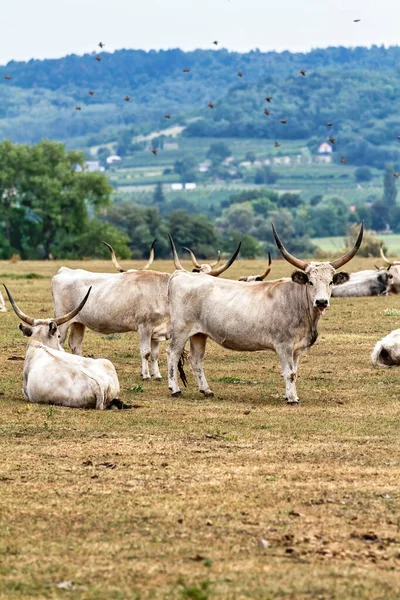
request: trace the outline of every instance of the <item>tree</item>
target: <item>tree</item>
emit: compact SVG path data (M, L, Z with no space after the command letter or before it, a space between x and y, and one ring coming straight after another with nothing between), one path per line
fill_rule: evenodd
M363 182L369 182L373 179L373 175L371 171L368 167L360 167L355 170L354 174L356 182L360 183Z
M225 142L216 142L211 144L208 150L206 155L211 161L214 166L219 165L226 158L230 157L233 154Z
M100 258L109 258L110 254L109 251L102 242L105 241L113 247L118 257L122 259L127 259L131 257L131 252L128 246L129 238L125 233L108 223L103 223L97 220L92 220L87 225L84 232L77 236L65 235L54 253L54 258L81 258L85 257Z
M392 165L386 167L384 175L384 188L383 201L385 205L389 207L393 207L396 205L397 189L394 176L394 169Z
M174 166L174 171L179 175L181 180L183 183L196 181L197 176L196 169L197 165L197 161L196 157L190 154L185 154L182 158L175 161Z
M252 151L248 151L245 156L245 160L251 163L252 165L256 160L257 158L255 153Z
M103 173L89 173L85 171L85 162L83 154L77 151L66 151L64 145L60 143L44 140L35 146L15 145L8 141L0 142L0 220L7 242L4 258L14 252L19 253L22 258L40 257L47 258L56 251L57 243L64 234L77 235L83 232L89 220L88 209L94 215L111 203L110 195L111 189Z
M157 206L162 205L165 203L165 197L163 191L163 187L161 183L159 181L156 186L153 197L153 204Z

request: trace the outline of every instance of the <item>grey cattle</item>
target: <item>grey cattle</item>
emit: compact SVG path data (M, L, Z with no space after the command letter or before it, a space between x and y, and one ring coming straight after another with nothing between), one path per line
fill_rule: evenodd
M120 389L117 375L114 367L110 360L85 358L65 353L60 344L60 326L76 316L86 303L90 293L90 288L79 305L70 312L57 318L43 319L35 319L22 312L16 304L10 292L6 289L9 299L16 314L28 326L20 324L19 328L29 339L24 365L23 378L23 392L26 400L33 403L51 404L75 408L94 408L102 410L110 406L114 402L119 402L118 398Z
M349 281L333 286L332 297L352 297L375 296L387 296L393 275L386 270L382 271L371 271L371 274L360 276L356 273L350 275Z
M190 361L200 392L206 395L213 395L203 372L203 360L208 336L222 347L240 351L275 350L279 357L286 386L286 398L289 403L298 403L296 384L299 356L315 343L319 318L328 306L333 284L349 279L348 273L335 273L336 269L350 261L359 249L363 235L363 224L355 246L343 256L331 262L307 262L297 259L285 250L273 226L275 241L283 257L298 269L288 278L266 282L255 282L251 285L237 281L207 278L203 275L178 271L171 276L169 284L169 298L171 314L171 341L167 351L169 388L174 396L181 394L177 379L178 369L183 376L182 355L186 342L190 337Z
M84 335L86 327L100 333L107 334L137 331L139 335L140 352L142 359L142 379L150 379L149 362L151 357L153 379L162 380L158 365L159 343L169 338L169 312L167 290L170 274L148 270L130 271L116 274L100 273L91 273L80 269L74 270L63 266L52 280L52 291L55 315L56 317L72 309L85 288L89 285L93 288L88 302L82 311L68 323L61 327L61 343L63 345L70 328L69 345L74 354L81 354ZM241 246L224 265L212 271L208 275L220 274L234 262Z
M251 282L256 281L262 281L266 279L266 278L269 274L271 270L271 257L269 252L268 255L268 265L266 270L262 274L250 276L240 276L239 281Z
M111 258L112 262L115 267L120 273L129 272L136 272L136 269L131 269L127 270L122 268L118 262L115 252L112 246L103 240L103 244L107 246L111 253ZM145 266L139 270L148 270L152 264L154 260L154 246L157 240L153 240L150 249L149 259Z
M200 272L209 274L219 263L221 258L221 253L218 251L217 261L213 263L210 264L206 263L198 263L196 257L192 251L189 248L185 247L183 248L188 251L190 255L192 263L194 267L192 272Z
M389 265L389 271L393 276L390 287L390 292L397 294L400 293L400 261L389 260L385 255L383 251L382 245L381 243L380 251L382 259Z
M400 365L400 329L398 329L393 331L377 343L375 346L371 356L372 363L376 366L385 367Z

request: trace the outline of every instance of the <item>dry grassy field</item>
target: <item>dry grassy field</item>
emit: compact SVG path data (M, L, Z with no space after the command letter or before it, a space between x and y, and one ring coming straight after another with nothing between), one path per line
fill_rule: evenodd
M272 353L233 353L209 343L204 367L216 397L206 399L196 391L192 373L187 369L189 384L182 398L172 399L165 383L141 382L137 334L105 336L87 332L83 352L113 360L122 386L121 398L135 407L127 411L86 411L26 404L21 393L23 361L9 359L24 356L26 344L13 311L0 315L0 598L139 599L220 599L367 600L400 598L400 493L399 486L400 458L400 370L372 368L369 356L376 341L400 325L400 317L384 315L385 308L400 309L400 296L336 300L320 322L318 342L300 362L298 386L301 406L286 406L278 358ZM23 310L37 317L52 316L50 278L62 264L33 262L12 264L0 262L0 281L6 282ZM231 278L263 270L264 261L239 261L228 273ZM110 261L66 264L96 271L114 271ZM274 262L271 278L289 275L293 267L282 261ZM353 259L348 270L371 267L376 260ZM172 271L172 262L157 262L155 269ZM165 343L161 352L160 370L166 375ZM38 273L43 279L26 278L27 273Z

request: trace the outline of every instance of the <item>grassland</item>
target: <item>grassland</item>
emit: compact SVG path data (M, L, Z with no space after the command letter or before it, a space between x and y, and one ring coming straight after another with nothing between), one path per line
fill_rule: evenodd
M207 400L197 393L191 373L183 398L171 399L166 383L141 382L137 336L133 333L112 339L89 332L84 340L84 353L111 358L119 374L123 400L136 406L131 411L83 411L26 404L21 393L23 363L10 357L24 357L25 341L17 328L18 320L12 312L0 315L0 598L81 599L209 599L371 600L400 598L399 583L400 550L399 435L399 370L372 368L369 357L376 340L399 326L399 317L384 316L385 308L400 309L400 296L383 298L335 299L320 324L320 339L301 363L298 390L303 404L296 408L286 406L277 357L271 353L232 353L209 343L205 367L216 396ZM50 277L59 268L58 262L0 263L0 274L39 273L43 279L1 277L10 287L24 311L40 317L52 314ZM229 272L230 277L257 272L265 265L262 261L240 261ZM113 271L109 261L67 264L95 271ZM290 274L292 268L281 260L274 263L272 277ZM349 266L351 271L373 265L373 259L355 259ZM171 271L171 262L156 262L156 269ZM165 351L161 352L161 372L166 373Z
M343 236L339 236L333 237L314 238L313 243L323 250L330 252L339 252L344 246L344 240ZM384 243L388 250L387 254L394 257L400 254L400 234L392 234L384 235L380 234L378 237L383 240Z

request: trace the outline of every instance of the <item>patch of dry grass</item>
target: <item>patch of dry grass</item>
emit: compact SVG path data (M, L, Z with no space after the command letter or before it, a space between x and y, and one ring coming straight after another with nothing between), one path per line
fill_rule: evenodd
M205 367L217 397L208 400L198 394L188 369L189 386L181 399L172 399L165 383L141 382L137 336L133 333L114 340L89 332L84 343L85 353L109 357L116 365L123 391L121 398L138 406L130 411L83 411L25 404L21 392L23 362L7 360L12 356L25 356L25 342L17 328L18 322L12 311L0 316L0 598L159 599L325 599L400 599L398 569L400 565L399 470L399 369L373 369L369 356L376 341L399 326L399 318L385 316L384 309L400 309L400 296L384 298L336 299L320 323L320 339L300 364L298 388L302 406L287 407L283 397L284 389L277 357L271 353L232 353L209 343ZM6 279L16 299L26 312L39 316L51 315L50 279ZM59 267L54 263L0 263L0 273L36 273L50 277ZM231 277L261 271L264 261L242 261L229 271ZM113 272L109 262L73 263L89 270ZM274 263L273 277L290 274L292 268L282 261ZM351 263L351 270L373 266L373 261L357 259ZM73 581L72 589L59 589L57 583ZM171 263L156 263L158 269L171 271ZM165 351L161 352L161 372L166 373ZM245 383L234 384L230 378L236 378Z

